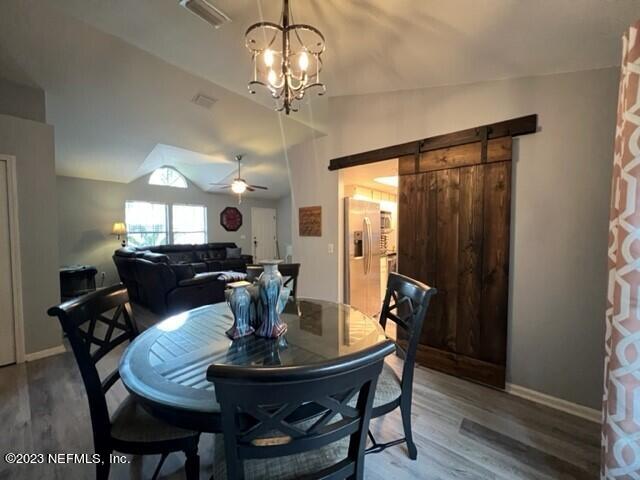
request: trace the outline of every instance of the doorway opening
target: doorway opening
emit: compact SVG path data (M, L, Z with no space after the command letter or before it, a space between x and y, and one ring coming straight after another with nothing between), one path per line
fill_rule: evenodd
M344 301L368 315L375 316L379 315L386 289L388 273L397 270L397 252L398 190L399 181L398 172L398 158L345 169L342 173L341 180L343 186L344 228L343 250L344 254Z
M23 362L25 357L22 308L21 281L18 220L16 168L15 157L0 155L0 366Z

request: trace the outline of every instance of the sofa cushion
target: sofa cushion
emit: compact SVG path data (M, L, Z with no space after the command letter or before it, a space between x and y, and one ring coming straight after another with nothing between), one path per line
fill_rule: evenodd
M169 263L169 259L170 260L168 256L164 254L151 252L144 252L142 256L143 259L155 263Z
M226 248L226 259L240 259L241 257L241 248L235 247L237 248Z
M190 263L194 261L194 257L193 252L189 250L190 251L176 252L167 252L166 254L170 260L170 263L176 263L174 264L183 263Z
M222 270L246 270L246 262L242 259L228 259L220 262Z
M212 249L208 250L208 254L210 259L215 260L224 260L226 257L226 248L215 248L217 249Z
M115 255L119 257L127 257L134 258L138 256L140 252L134 247L124 247L120 248L115 251Z
M197 262L199 262L207 260L211 257L208 251L204 250L197 250L193 252L193 260Z
M207 260L206 263L207 267L207 271L211 272L215 272L223 270L222 265L222 260Z
M172 264L171 267L174 272L176 276L176 279L179 283L183 280L192 279L195 275L195 271L194 267L190 264Z
M196 274L201 273L205 273L209 271L206 263L204 262L195 262L190 264L193 268Z

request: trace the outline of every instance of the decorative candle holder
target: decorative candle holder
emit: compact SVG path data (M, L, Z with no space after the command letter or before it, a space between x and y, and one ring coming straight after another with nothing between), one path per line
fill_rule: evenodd
M265 268L258 281L259 289L261 323L255 333L258 336L269 338L276 338L285 333L287 329L287 325L281 321L278 310L279 303L283 282L282 276L278 270L278 264L282 262L281 260L266 260L259 263Z
M232 289L228 301L229 305L234 317L234 322L232 327L226 331L227 336L234 340L254 333L254 329L251 325L250 317L251 309L251 295L247 288L251 283L244 281L227 284Z

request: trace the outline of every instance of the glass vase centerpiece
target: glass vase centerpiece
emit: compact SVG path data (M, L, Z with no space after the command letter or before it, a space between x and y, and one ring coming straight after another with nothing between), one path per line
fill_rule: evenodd
M254 333L254 329L251 323L251 310L252 304L251 299L251 295L248 289L251 285L249 282L243 281L229 283L228 286L231 289L228 298L228 303L234 318L234 322L231 328L225 332L228 336L234 340Z
M282 260L265 260L260 262L263 267L263 272L258 279L260 310L260 324L255 333L257 336L269 338L276 338L286 332L288 326L280 319L279 310L280 298L283 293L283 279L278 269L278 264L282 263Z

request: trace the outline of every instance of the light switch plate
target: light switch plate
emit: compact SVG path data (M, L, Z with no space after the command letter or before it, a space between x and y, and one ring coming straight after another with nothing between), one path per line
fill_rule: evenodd
M245 240L246 239L246 235L242 234L241 236L240 234L240 239L243 240Z
M333 254L334 252L334 244L330 243L329 245L328 243L328 252L329 254Z

